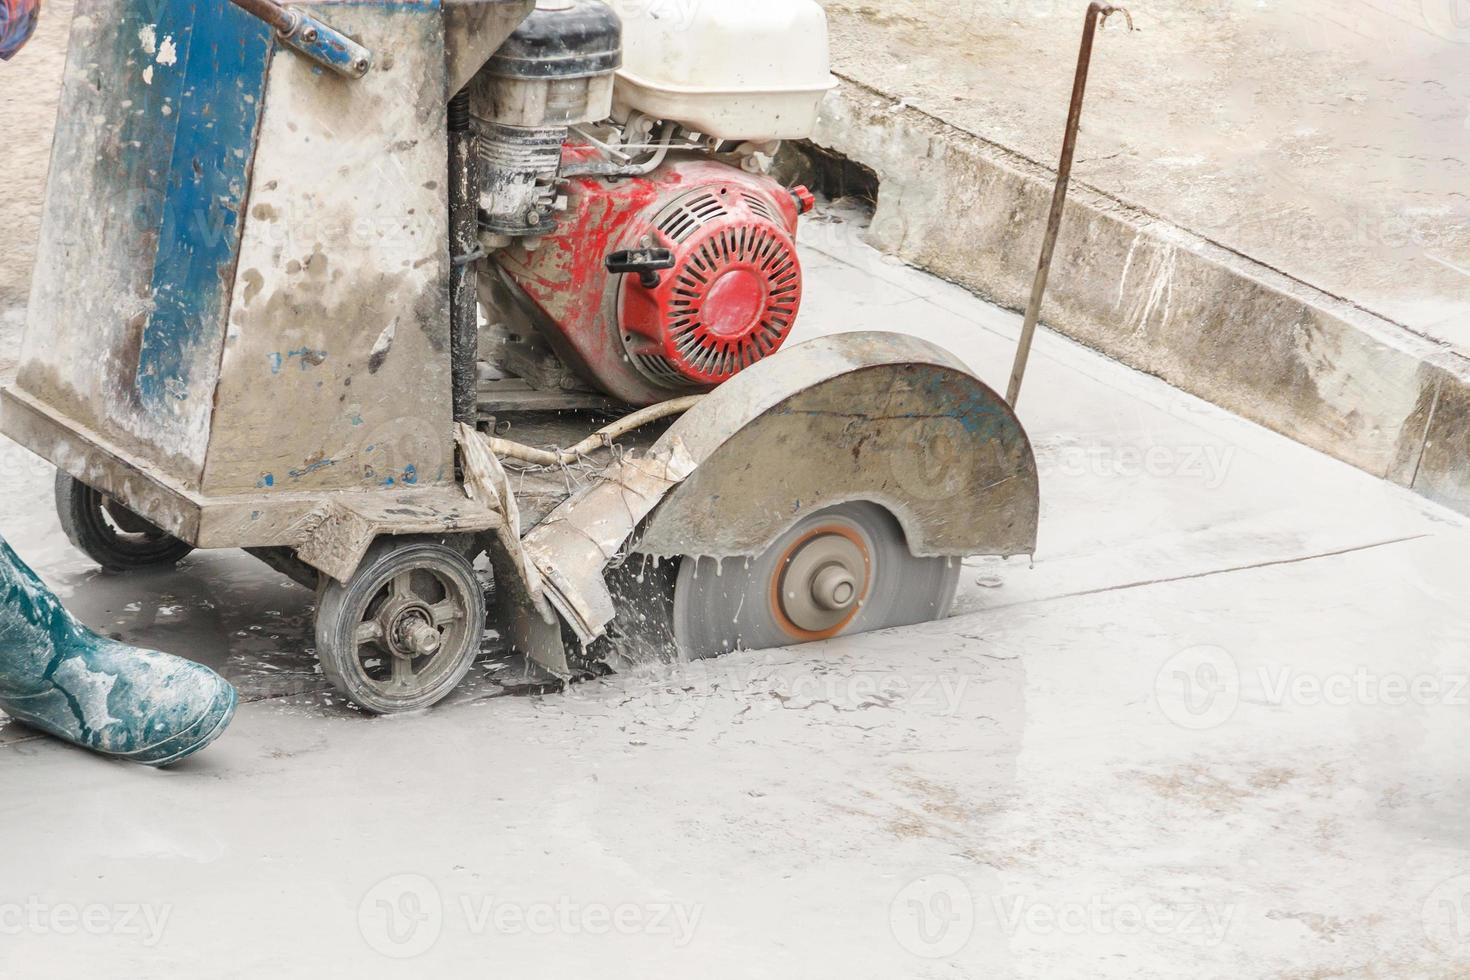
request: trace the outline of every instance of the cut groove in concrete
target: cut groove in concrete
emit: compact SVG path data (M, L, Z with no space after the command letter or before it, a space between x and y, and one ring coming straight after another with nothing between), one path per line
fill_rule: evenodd
M1011 603L1002 603L986 607L985 612L1002 609L1043 603L1199 579L1287 565L1291 565L1354 554L1424 539L1431 535L1419 534L1406 536L1307 555L1263 561L1192 573L1131 582ZM964 616L974 616L980 613L965 613Z

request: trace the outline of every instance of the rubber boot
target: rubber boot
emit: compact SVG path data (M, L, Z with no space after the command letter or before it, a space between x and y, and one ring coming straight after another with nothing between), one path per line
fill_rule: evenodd
M100 636L73 619L55 596L0 537L0 709L24 723L92 751L151 766L168 766L207 746L228 727L239 701L235 688L212 670L182 658L133 647Z

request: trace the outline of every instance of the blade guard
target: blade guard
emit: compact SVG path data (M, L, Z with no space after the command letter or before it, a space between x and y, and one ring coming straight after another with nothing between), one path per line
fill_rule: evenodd
M601 634L616 612L603 573L608 564L631 552L654 556L734 557L758 554L802 515L850 500L869 500L885 506L901 524L911 550L919 556L1017 555L1035 552L1040 491L1030 440L1009 406L946 351L925 341L897 333L863 332L828 336L793 347L740 373L679 419L646 456L610 466L603 479L570 498L524 538L527 551L544 577L547 595L585 644Z

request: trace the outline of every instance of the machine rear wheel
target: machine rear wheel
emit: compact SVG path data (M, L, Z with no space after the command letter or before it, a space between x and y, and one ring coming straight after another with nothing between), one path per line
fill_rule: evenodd
M71 543L104 569L119 572L174 564L192 551L192 546L157 527L114 500L59 470L55 482L55 504L62 528Z
M747 560L684 557L674 587L673 631L680 647L691 660L709 657L740 648L761 649L930 621L949 614L961 568L958 559L916 557L910 552L901 527L888 511L872 502L852 501L814 513L796 522L760 556Z
M449 695L465 676L479 652L486 619L485 595L472 564L460 550L434 540L386 537L371 547L348 584L331 581L322 591L316 618L317 655L328 680L357 705L378 715L425 709Z

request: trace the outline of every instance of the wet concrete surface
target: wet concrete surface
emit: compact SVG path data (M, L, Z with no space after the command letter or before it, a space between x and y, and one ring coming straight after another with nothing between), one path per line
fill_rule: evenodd
M928 626L606 678L553 696L501 698L485 667L453 703L411 717L367 718L326 690L312 660L311 595L239 552L195 554L169 574L103 576L65 543L49 504L50 468L9 444L0 447L0 530L86 623L123 639L198 658L224 671L248 697L232 729L205 753L172 771L151 772L97 759L12 725L1 727L0 975L421 975L891 977L1455 976L1470 970L1470 840L1462 748L1470 731L1470 633L1461 596L1470 564L1467 520L1054 336L1041 336L1020 409L1038 453L1044 505L1036 559L967 562L955 618ZM809 287L799 337L843 329L899 329L952 348L994 386L1006 379L1018 319L946 283L895 265L860 244L860 219L838 210L803 230ZM65 915L95 907L95 930L67 929Z

